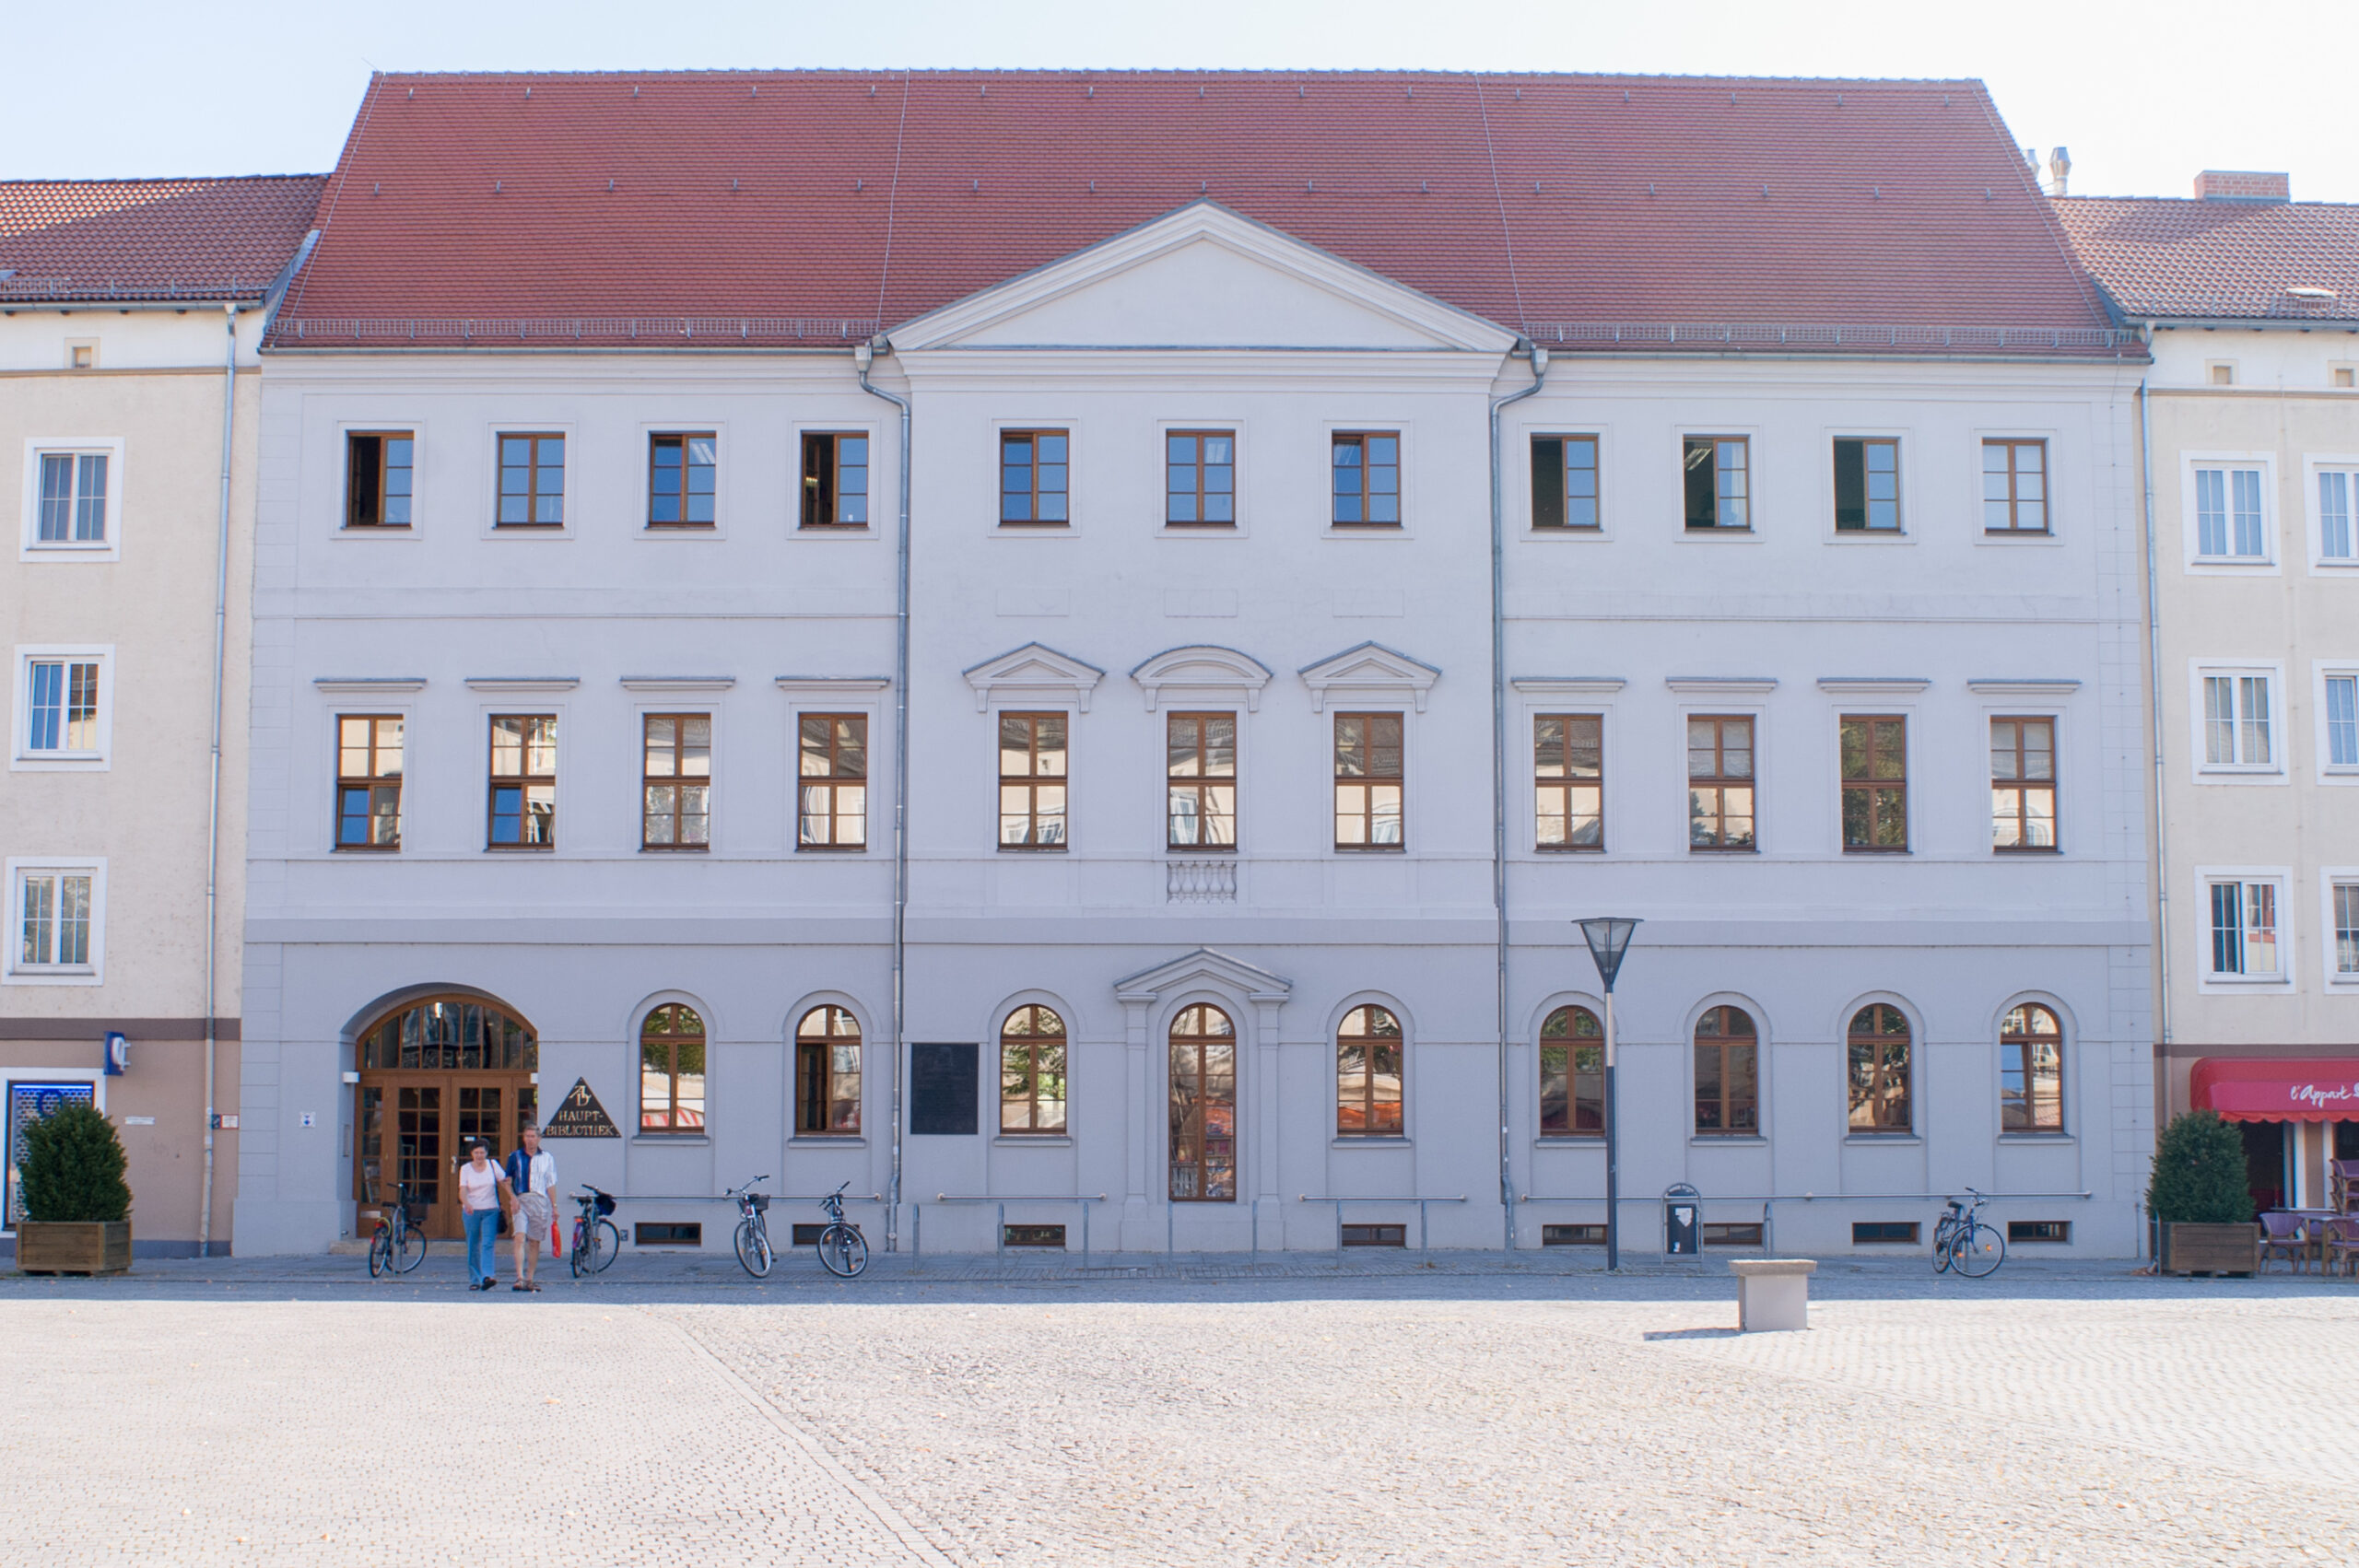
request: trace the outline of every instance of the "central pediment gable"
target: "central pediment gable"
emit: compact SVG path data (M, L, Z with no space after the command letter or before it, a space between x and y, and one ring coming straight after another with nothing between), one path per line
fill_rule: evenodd
M892 330L897 349L1045 347L1191 348L1285 347L1506 353L1515 339L1507 330L1210 202L1200 202Z
M1164 996L1206 985L1221 986L1244 994L1252 1000L1283 1001L1291 992L1291 982L1280 976L1209 947L1203 947L1115 982L1116 997L1126 1001L1151 1001Z

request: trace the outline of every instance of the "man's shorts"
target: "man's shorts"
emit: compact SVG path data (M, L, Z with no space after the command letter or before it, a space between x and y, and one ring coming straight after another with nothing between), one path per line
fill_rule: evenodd
M514 1235L529 1239L528 1245L537 1245L538 1239L548 1233L552 1221L553 1211L549 1195L539 1192L527 1192L517 1195L516 1211L511 1222Z

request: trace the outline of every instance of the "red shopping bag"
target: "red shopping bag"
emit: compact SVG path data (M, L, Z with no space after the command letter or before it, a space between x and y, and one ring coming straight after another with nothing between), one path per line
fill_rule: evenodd
M553 1217L550 1235L551 1238L551 1256L553 1261L562 1259L563 1254L558 1222Z

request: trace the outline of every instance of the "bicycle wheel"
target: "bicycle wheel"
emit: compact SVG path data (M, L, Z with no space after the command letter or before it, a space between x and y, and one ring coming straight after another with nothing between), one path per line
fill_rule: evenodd
M397 1272L405 1274L417 1269L426 1257L428 1249L428 1239L423 1232L416 1227L405 1226L395 1243L394 1267Z
M587 1229L584 1222L578 1218L571 1234L568 1258L569 1269L573 1276L578 1279L587 1272Z
M1938 1274L1947 1271L1952 1263L1952 1246L1954 1235L1954 1226L1945 1219L1937 1227L1932 1244L1931 1265L1933 1271Z
M601 1273L610 1267L619 1253L622 1244L618 1229L611 1221L601 1218L593 1228L589 1242L586 1272Z
M391 1267L393 1256L392 1239L389 1228L381 1223L376 1229L370 1240L368 1256L370 1275L373 1278L381 1277Z
M771 1250L765 1228L751 1218L742 1220L736 1230L734 1241L737 1258L749 1275L757 1278L766 1277L773 1262Z
M1997 1270L2005 1259L2005 1243L2002 1235L1992 1226L1978 1223L1968 1231L1961 1231L1953 1247L1958 1270L1968 1277L1978 1279L1986 1277Z
M856 1276L863 1270L868 1262L868 1248L864 1239L855 1228L844 1223L830 1223L822 1233L816 1248L821 1264L829 1273L845 1278Z

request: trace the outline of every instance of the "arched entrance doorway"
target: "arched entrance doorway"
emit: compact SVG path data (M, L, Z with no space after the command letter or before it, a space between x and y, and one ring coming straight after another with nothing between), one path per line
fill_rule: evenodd
M522 1128L537 1125L537 1037L532 1027L499 1003L475 996L452 995L412 1000L384 1012L357 1036L353 1165L360 1234L371 1229L381 1206L393 1201L397 1183L423 1211L428 1235L456 1238L463 1228L454 1172L474 1140L484 1142L496 1164L515 1145Z

